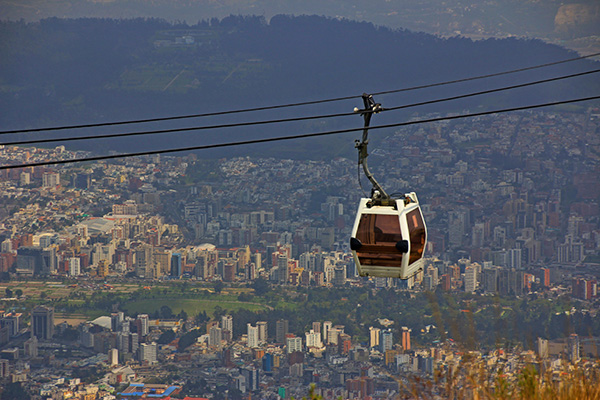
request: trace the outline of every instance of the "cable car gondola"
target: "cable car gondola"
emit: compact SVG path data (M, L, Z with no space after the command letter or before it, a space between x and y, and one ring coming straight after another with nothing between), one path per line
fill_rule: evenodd
M363 115L365 122L362 141L356 141L356 147L359 152L359 165L362 164L365 174L373 185L370 198L361 198L350 240L350 247L360 276L389 277L396 277L402 279L407 279L423 269L423 259L427 238L426 226L421 211L416 193L412 192L398 198L393 198L386 193L369 171L367 163L368 126L372 115L382 110L380 105L374 103L372 96L364 94L363 99L365 106L364 110L355 110Z

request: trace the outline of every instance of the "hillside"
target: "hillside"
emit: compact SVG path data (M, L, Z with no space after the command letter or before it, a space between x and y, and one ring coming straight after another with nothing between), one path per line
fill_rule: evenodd
M263 17L231 17L200 22L194 25L174 24L154 19L113 20L109 19L47 19L36 23L0 22L0 108L0 129L22 128L156 117L252 107L374 92L491 73L575 57L573 52L535 40L491 39L476 42L463 38L444 39L427 34L377 27L371 24L311 16L296 17L277 15L267 23ZM600 81L592 76L502 94L418 109L419 113L460 111L466 108L476 110L528 104L598 94ZM590 60L468 84L379 98L384 105L391 106L585 70L594 65ZM339 129L361 126L360 118L325 120L274 128L249 128L225 133L228 139L244 137L301 133L323 129ZM171 135L167 142L159 135L143 141L143 147L138 139L79 145L84 148L102 151L171 146L188 146L195 143L189 134ZM305 109L302 113L325 114L348 111L361 102L349 101ZM404 113L378 117L378 123L398 122L418 110L411 109ZM257 119L268 119L289 116L288 112L262 113ZM223 132L217 135L203 134L200 142L223 141ZM248 116L230 117L227 122L247 120ZM224 123L226 119L220 118L205 123ZM151 129L164 127L156 124Z

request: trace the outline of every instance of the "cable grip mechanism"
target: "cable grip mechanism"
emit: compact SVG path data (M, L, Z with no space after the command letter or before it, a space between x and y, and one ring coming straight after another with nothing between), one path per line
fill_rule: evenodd
M373 186L371 191L372 201L375 204L387 203L391 198L376 180L368 167L367 159L368 155L368 131L372 115L378 113L383 110L380 103L375 103L372 95L363 93L362 97L364 105L364 109L353 108L355 113L360 113L364 120L364 124L362 140L355 140L355 147L358 151L358 164L363 166L363 171Z

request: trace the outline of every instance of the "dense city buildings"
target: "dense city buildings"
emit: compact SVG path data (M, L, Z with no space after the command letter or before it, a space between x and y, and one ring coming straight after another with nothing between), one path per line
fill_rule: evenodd
M0 380L22 383L38 395L58 398L68 392L92 399L159 389L152 386L160 376L162 392L205 394L226 390L245 397L305 396L312 383L323 398L388 398L399 392L397 377L405 382L411 376L432 377L434 372L456 368L463 358L501 367L513 378L523 366L534 363L557 373L569 368L561 359L583 366L597 356L597 337L583 337L565 328L559 337L530 337L528 347L482 349L474 342L470 358L455 342L457 327L418 326L409 314L388 320L373 316L367 324L357 323L363 316L359 302L348 313L319 315L317 307L301 326L286 313L309 313L301 309L277 309L279 302L300 303L321 290L359 292L367 302L379 296L425 296L430 317L442 321L434 296L456 296L465 307L454 311L467 321L488 308L477 305L495 298L497 315L508 312L497 298L516 298L560 303L567 296L575 302L570 307L587 322L597 317L600 246L598 110L579 113L540 111L404 127L372 143L371 168L390 192L418 191L428 228L425 270L407 280L359 277L347 244L359 198L354 161L342 158L320 161L241 157L206 161L195 155L137 157L106 162L0 170L0 268L4 309L0 313ZM193 293L195 300L226 291L223 302L193 316L174 308L127 309L123 297L116 301L118 289L134 299L180 307L174 292ZM68 159L83 154L62 149L0 147L0 164ZM68 323L66 304L89 304L97 298L107 299L99 318ZM272 319L237 312L225 303L236 302L273 311ZM11 282L36 282L24 294L11 290ZM333 308L349 299L323 299L323 307ZM83 371L98 371L97 380L82 382ZM64 290L65 295L47 295L48 288ZM261 297L271 289L271 303L264 305Z

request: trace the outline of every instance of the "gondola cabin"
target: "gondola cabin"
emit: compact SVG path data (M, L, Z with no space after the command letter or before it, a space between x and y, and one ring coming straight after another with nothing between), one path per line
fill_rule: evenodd
M391 277L407 279L423 269L423 259L427 238L426 228L416 194L412 192L399 199L389 199L380 206L374 199L362 198L360 202L350 241L350 245L358 271L360 276Z

